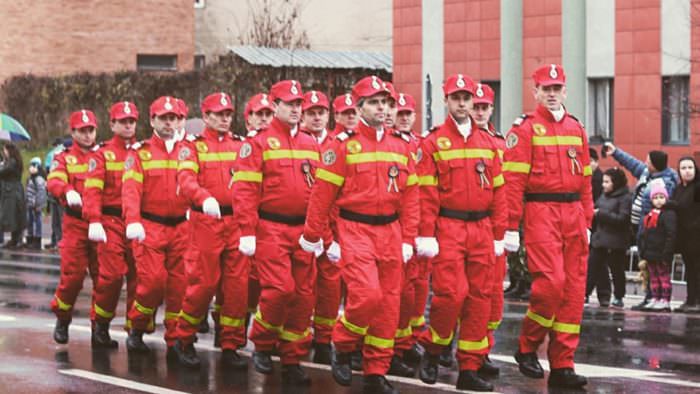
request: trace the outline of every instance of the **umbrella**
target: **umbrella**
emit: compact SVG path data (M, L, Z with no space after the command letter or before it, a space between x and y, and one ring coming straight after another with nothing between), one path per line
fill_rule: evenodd
M0 140L13 141L24 141L31 140L31 136L29 134L26 130L18 121L6 114L2 113L0 116Z
M205 125L204 121L200 118L191 118L186 121L185 125L185 129L188 134L192 134L197 135L201 134L205 127Z

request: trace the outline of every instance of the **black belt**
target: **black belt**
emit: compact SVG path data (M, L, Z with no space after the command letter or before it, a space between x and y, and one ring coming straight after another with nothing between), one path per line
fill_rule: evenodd
M441 207L439 210L439 216L448 218L457 219L470 222L480 220L489 217L492 213L489 211L466 211L454 210L446 208Z
M232 216L233 214L233 208L230 206L220 206L220 210L221 216ZM191 209L198 212L203 213L203 211L202 207L194 206Z
M389 224L399 219L398 213L393 213L395 214L385 216L383 215L369 215L363 214L341 209L339 214L341 218L348 220L362 223L372 225L384 225Z
M102 214L105 215L111 216L122 217L122 210L120 207L106 206L102 208Z
M76 210L68 206L66 206L64 212L69 216L82 220L82 213L80 210Z
M146 212L142 212L141 215L142 218L150 221L172 227L174 227L186 221L186 216L169 217L157 215Z
M525 193L525 202L571 202L580 201L580 193Z
M304 225L306 218L305 216L290 216L273 213L261 210L259 210L258 213L260 219L281 223L289 225Z

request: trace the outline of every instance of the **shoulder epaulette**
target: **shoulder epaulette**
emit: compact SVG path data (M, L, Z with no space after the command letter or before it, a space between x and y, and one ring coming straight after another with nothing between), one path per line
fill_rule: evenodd
M139 142L136 142L130 146L131 149L136 150L140 149L143 145L143 142L141 141L137 141Z
M105 146L105 142L101 142L96 144L91 148L91 151L96 152L101 148L104 146Z
M338 133L335 138L342 142L348 139L354 135L355 135L355 132L352 130L345 130L345 131Z
M513 125L519 126L530 116L527 114L521 114L519 117L514 120Z
M411 141L410 137L407 135L397 130L392 130L394 131L390 134L396 137L400 138L406 142L406 143L410 143Z
M258 131L256 130L249 130L246 135L248 138L252 138L256 136L258 133Z
M573 115L569 113L566 114L578 122L581 126L582 127L584 127L583 123L576 117Z
M191 142L196 140L200 138L199 136L193 134L189 134L189 133L185 136L185 140L189 141Z
M231 133L231 135L232 139L241 140L241 141L245 141L246 137L241 135L237 133Z

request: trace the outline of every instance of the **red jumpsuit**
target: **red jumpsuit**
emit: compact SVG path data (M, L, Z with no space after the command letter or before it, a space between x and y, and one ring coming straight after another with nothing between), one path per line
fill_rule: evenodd
M223 134L207 128L200 136L183 141L179 146L178 184L180 192L192 205L190 213L190 247L185 256L185 264L188 283L178 323L177 336L184 345L192 343L201 321L206 318L209 305L221 282L223 301L219 312L220 338L222 349L235 349L245 345L245 321L247 310L247 289L250 261L238 251L238 241L240 237L240 228L234 221L231 193L238 154L242 139L229 133ZM214 218L202 212L202 205L209 196L215 198L220 207L221 219Z
M98 267L96 245L88 239L88 222L82 218L82 212L80 208L73 208L66 205L65 193L71 190L83 195L84 184L88 173L88 162L91 155L91 151L83 151L75 142L69 149L55 156L48 177L47 190L66 208L62 226L63 237L59 245L59 250L61 258L61 270L59 284L51 303L51 308L59 320L66 322L71 322L73 306L82 287L86 272L89 271L93 284L93 292L98 280Z
M533 278L529 308L523 323L519 344L521 353L535 352L548 334L550 338L548 353L551 368L573 368L574 352L578 345L585 291L588 250L587 229L592 225L593 209L587 135L578 121L567 113L560 121L556 121L548 109L540 105L534 112L524 115L516 121L506 138L507 149L504 156L504 169L508 202L508 229L516 232L524 210L524 235L529 271Z
M125 224L122 218L122 178L125 160L128 152L127 145L134 141L127 141L115 135L112 139L96 146L88 164L88 177L85 182L83 201L83 215L89 223L102 223L108 241L96 243L100 270L98 283L95 288L94 301L91 312L92 321L108 323L113 319L121 291L124 276L127 276L127 301L126 312L128 312L133 302L136 288L136 269L132 252L131 242L125 238Z
M331 210L334 204L340 209L337 224L338 239L342 253L341 276L347 287L344 315L335 323L332 339L338 352L347 353L355 351L362 341L364 375L385 375L388 371L393 352L398 321L403 263L402 243L413 244L417 230L419 209L417 180L408 138L399 132L385 133L378 142L376 130L361 122L355 132L348 131L338 134L331 148L323 153L324 168L317 172L318 179L311 198L304 238L312 242L319 239L327 226Z
M154 318L156 310L165 298L165 339L169 347L174 345L177 320L186 286L185 270L183 257L189 241L188 234L189 224L186 220L185 215L188 205L186 200L177 193L176 173L177 167L177 152L174 148L169 154L163 140L155 134L149 139L133 145L126 159L122 190L122 205L126 224L141 223L144 228L146 237L142 242L133 241L133 247L137 270L137 284L135 301L128 315L130 327L143 332L151 332L155 329Z
M456 124L451 115L443 125L434 130L422 143L422 157L418 164L421 188L421 225L419 231L420 236L437 238L441 252L433 259L432 277L433 295L430 312L430 327L420 336L420 341L429 353L435 355L440 354L445 346L449 345L454 335L454 328L459 319L460 325L457 357L462 370L478 370L488 349L487 324L489 316L494 258L494 239L503 239L505 227L506 212L501 163L496 146L488 132L477 128L471 119L471 133L465 138L459 132Z

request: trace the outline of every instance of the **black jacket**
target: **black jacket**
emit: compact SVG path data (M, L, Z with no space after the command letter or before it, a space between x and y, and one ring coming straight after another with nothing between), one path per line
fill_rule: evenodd
M595 204L598 210L595 216L597 226L596 230L592 235L591 246L595 248L615 249L622 250L627 249L631 243L631 236L629 224L632 200L632 195L626 186L607 194L602 194Z
M668 202L661 211L656 227L647 229L642 218L642 231L640 239L639 252L640 258L654 262L664 262L670 264L673 259L675 245L677 222L677 216L672 202Z
M677 248L686 248L693 245L693 249L698 249L700 245L696 245L700 242L700 181L696 181L687 185L679 184L673 194L672 199L677 205L676 211L678 219L677 236L677 240L676 244Z

